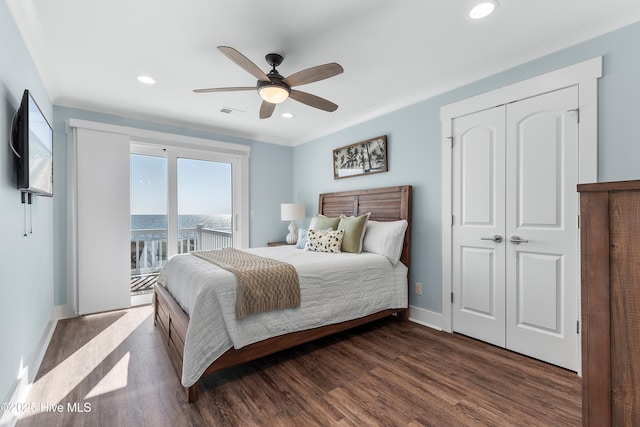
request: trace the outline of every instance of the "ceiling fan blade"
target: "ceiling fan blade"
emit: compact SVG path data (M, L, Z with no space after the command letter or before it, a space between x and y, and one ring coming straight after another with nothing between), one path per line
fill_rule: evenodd
M290 94L290 98L302 103L310 106L316 108L330 112L335 111L338 107L338 105L323 98L304 92L297 90L291 90Z
M302 85L322 80L340 74L345 70L337 63L330 63L313 67L295 73L282 80L291 87Z
M257 78L262 81L270 82L270 80L266 74L254 63L232 47L224 46L218 46L218 48L221 52L235 63L248 72Z
M260 108L260 112L259 115L260 119L265 119L271 117L272 114L275 108L276 104L269 103L265 101L263 101Z
M194 89L193 92L199 93L220 92L240 91L255 90L256 90L256 87L226 87L224 88L212 88L198 89Z

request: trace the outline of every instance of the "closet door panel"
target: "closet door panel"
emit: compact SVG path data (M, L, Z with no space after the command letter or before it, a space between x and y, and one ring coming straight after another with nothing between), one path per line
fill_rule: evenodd
M576 329L578 301L578 232L577 217L578 199L576 190L578 175L578 125L576 117L570 110L576 107L578 100L577 87L571 87L507 105L506 192L507 203L506 226L507 245L506 252L506 348L573 370L578 370L578 335Z
M453 330L500 346L505 346L504 266L505 246L503 239L505 226L504 169L505 154L504 147L504 106L455 119L454 124L453 157L453 206L454 218L452 230L453 236Z

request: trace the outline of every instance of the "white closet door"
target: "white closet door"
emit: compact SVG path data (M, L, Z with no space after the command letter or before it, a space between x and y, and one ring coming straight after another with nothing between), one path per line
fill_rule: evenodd
M578 367L578 335L576 331L578 300L578 229L577 225L578 126L575 110L578 104L577 86L523 100L457 118L453 120L452 181L452 211L454 216L452 228L452 287L454 294L452 310L453 330L490 343L576 371Z
M578 299L578 195L577 191L578 173L578 130L577 115L573 110L578 106L578 90L576 86L513 103L507 106L507 246L507 323L507 348L576 371L578 367L578 335L576 330Z
M76 132L77 187L78 291L78 310L80 315L128 307L131 303L130 288L130 242L129 183L130 171L129 166L130 138L125 135L78 128Z
M505 347L505 245L503 240L505 227L505 199L504 195L505 181L505 110L502 106L455 119L453 125L453 210L454 216L452 232L453 256L452 260L453 304L453 330L499 346Z

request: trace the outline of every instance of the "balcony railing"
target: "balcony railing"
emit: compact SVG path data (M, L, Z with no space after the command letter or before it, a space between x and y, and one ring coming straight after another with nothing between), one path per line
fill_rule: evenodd
M152 289L155 279L143 281L151 285L139 288L141 281L151 275L156 275L167 261L167 229L145 229L143 230L131 230L131 278L132 292L139 293ZM196 228L183 228L178 230L178 253L187 253L197 250L204 250L219 249L233 246L232 231L217 230L206 228L199 224Z

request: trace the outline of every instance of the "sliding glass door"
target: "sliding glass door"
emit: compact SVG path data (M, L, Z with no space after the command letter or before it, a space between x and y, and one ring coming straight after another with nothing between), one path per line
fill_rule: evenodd
M225 247L240 246L239 229L234 220L239 210L233 191L239 191L239 186L235 185L234 172L235 158L199 150L190 150L167 146L132 143L130 159L131 279L131 293L133 303L143 303L149 300L158 275L168 258L173 255L200 250L220 249Z
M167 243L168 185L168 164L165 150L154 147L132 145L130 159L130 191L131 277L130 281L132 298L151 293L158 274L167 259L168 250Z
M189 252L195 250L219 249L233 246L233 239L232 220L233 216L232 191L232 168L230 163L190 158L177 158L177 194L178 216L178 252Z

